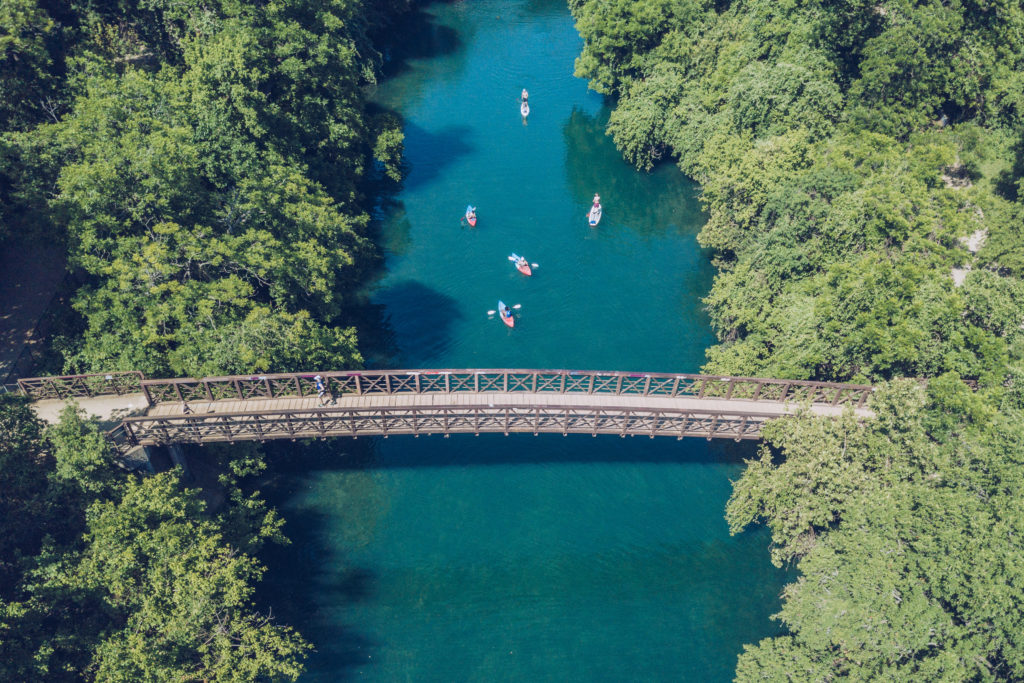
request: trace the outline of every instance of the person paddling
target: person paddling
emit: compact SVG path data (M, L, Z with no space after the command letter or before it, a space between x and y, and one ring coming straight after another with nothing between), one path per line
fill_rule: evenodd
M521 95L521 101L525 103L528 99L528 93L527 89L523 88Z

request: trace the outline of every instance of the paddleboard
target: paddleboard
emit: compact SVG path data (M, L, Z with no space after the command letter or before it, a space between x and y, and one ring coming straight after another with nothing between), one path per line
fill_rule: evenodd
M467 221L471 227L475 227L477 221L477 217L474 210L472 206L467 206L465 217Z
M597 226L602 216L603 211L601 206L592 207L592 208L589 214L589 225L592 227Z
M521 104L521 114L524 118L528 116L530 112L530 108L527 101L523 101Z

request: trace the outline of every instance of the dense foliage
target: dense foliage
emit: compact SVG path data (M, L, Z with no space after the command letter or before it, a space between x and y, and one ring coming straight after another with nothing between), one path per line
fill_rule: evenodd
M284 542L280 520L254 499L239 499L239 504L212 515L196 491L183 488L176 472L139 478L118 468L104 435L69 408L60 424L45 430L22 400L0 398L0 545L0 677L4 680L79 680L83 677L107 681L230 680L234 681L295 680L309 646L290 628L278 625L253 607L253 588L264 570L253 555L265 541Z
M56 7L33 0L5 0L0 11L0 124L6 132L0 151L3 223L17 228L31 215L68 244L70 263L88 276L73 305L83 317L84 334L66 347L66 371L142 370L150 375L188 375L351 366L360 362L353 330L340 323L340 310L372 251L365 234L367 219L360 195L374 153L393 176L402 141L395 120L366 114L362 90L379 61L368 32L406 0L291 0L282 3L172 2L73 3Z
M866 422L797 418L774 423L766 432L767 439L782 452L778 463L766 447L735 485L727 516L734 532L755 521L766 521L771 529L775 564L796 561L801 577L784 590L780 619L790 634L747 648L738 665L740 680L795 678L819 681L840 676L862 680L1018 680L1024 677L1024 555L1021 544L1024 522L1020 501L1024 498L1024 420L1018 387L1009 394L998 411L952 376L931 381L927 395L916 382L898 381L880 391L873 404L879 418Z
M708 372L810 379L882 382L902 377L931 378L926 392L918 382L893 381L876 395L873 422L803 417L779 421L765 432L770 445L736 483L727 513L734 532L761 520L771 527L775 563L796 562L802 576L784 592L781 619L786 634L747 648L736 669L739 680L789 679L999 680L1024 678L1024 577L1021 379L1024 303L1021 178L1024 174L1024 8L1016 2L906 0L822 2L659 0L569 0L585 44L576 69L596 90L618 97L608 130L626 157L642 169L669 157L702 183L709 220L698 239L713 250L720 270L706 302L720 343L708 351ZM960 378L978 378L979 392L969 391Z
M620 95L608 129L627 158L643 169L670 155L701 183L710 218L699 239L716 250L721 271L707 302L721 343L710 352L709 372L800 378L872 380L904 376L930 376L949 371L996 381L1021 334L1016 323L1006 326L971 313L1005 302L1020 307L1019 239L1021 208L1001 187L1015 185L1008 146L1023 128L1024 10L1016 3L782 3L757 0L727 4L645 0L638 2L585 2L575 9L586 44L576 68L597 90ZM1001 274L996 281L976 271L962 290L951 287L951 269L967 265ZM958 239L986 230L988 238L975 263Z
M362 361L342 310L373 256L363 193L375 174L397 179L403 136L394 116L369 114L363 96L381 61L371 41L390 16L405 9L409 0L288 0L272 3L149 0L91 1L0 0L0 248L11 248L14 232L64 244L79 285L72 299L81 323L55 345L65 372L140 370L153 377L353 367ZM0 399L0 680L256 681L297 679L309 644L256 609L252 594L264 569L254 555L265 541L284 542L280 520L255 497L241 494L238 479L261 470L259 448L210 449L221 482L206 482L203 494L183 487L179 470L141 478L117 468L103 433L71 411L48 431L17 400ZM226 504L206 505L215 492L225 493Z

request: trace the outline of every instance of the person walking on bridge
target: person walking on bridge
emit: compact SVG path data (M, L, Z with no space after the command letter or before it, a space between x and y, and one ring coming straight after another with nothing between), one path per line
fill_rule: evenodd
M326 385L321 375L315 375L314 381L317 392L320 405L326 405L329 398L332 404L336 401L329 389Z

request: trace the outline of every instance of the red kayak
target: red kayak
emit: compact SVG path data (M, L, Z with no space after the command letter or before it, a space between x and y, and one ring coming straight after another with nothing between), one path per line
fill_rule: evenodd
M498 305L498 314L504 324L510 328L514 328L515 320L511 308L508 308L503 302L499 300Z
M525 258L513 253L507 258L514 264L518 271L527 276L532 276L532 270L529 263Z
M477 221L477 217L475 211L475 207L468 206L466 211L465 218L471 227L475 227Z

